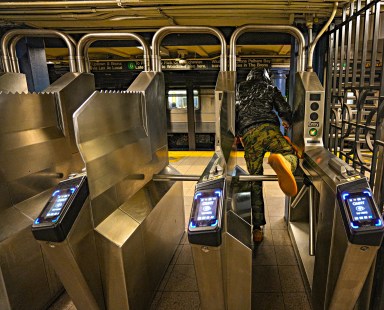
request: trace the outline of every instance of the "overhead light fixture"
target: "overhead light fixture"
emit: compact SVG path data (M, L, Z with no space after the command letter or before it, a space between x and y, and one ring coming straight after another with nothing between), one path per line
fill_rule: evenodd
M124 15L126 16L121 15L123 16L118 16L109 18L110 21L120 21L124 20L141 19L146 19L149 17L141 16L128 16Z
M169 57L170 55L168 49L164 48L165 47L160 47L160 55ZM137 46L137 48L143 50L143 47L141 46ZM152 47L149 48L152 49Z

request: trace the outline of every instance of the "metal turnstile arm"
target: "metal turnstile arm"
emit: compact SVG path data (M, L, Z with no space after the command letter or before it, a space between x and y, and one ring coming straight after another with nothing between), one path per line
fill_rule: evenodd
M314 189L313 185L309 185L309 255L311 256L315 256L316 236L316 223L315 206L314 201L313 203L314 197Z
M308 190L308 186L304 185L300 190L298 194L296 196L294 200L291 204L291 208L296 208L297 205L301 200L304 196Z
M296 208L298 204L302 199L307 192L309 191L309 201L308 205L309 209L309 255L311 256L315 256L316 234L316 224L315 205L313 201L314 199L314 188L310 180L306 177L304 177L304 185L296 196L290 207L292 208Z

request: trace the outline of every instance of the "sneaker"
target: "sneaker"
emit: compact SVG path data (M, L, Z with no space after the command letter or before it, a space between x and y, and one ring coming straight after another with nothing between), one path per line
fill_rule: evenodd
M263 239L263 230L260 228L258 228L253 230L253 241L256 243L258 243L262 241Z
M296 181L291 171L291 166L289 162L285 159L283 155L279 154L271 154L268 159L268 163L276 173L278 178L278 182L281 189L287 196L291 197L297 194L297 186Z

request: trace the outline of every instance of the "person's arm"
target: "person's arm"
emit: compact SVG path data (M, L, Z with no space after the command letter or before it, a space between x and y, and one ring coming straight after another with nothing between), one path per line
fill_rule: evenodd
M274 91L273 97L274 103L274 107L282 121L282 125L287 129L290 127L292 120L292 111L289 105L279 90L275 87L274 86L273 93Z

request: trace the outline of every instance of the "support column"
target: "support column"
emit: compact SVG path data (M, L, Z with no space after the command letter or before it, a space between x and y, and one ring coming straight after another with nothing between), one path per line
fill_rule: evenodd
M286 96L286 84L287 74L289 74L289 70L284 68L273 68L269 71L271 71L271 78L272 82L280 91L285 98ZM281 124L280 126L280 130L284 136L285 129Z
M280 91L285 98L286 94L286 84L287 74L289 74L289 70L288 70L284 68L283 69L277 68L272 68L271 71L271 79L273 83Z
M19 63L20 68L20 72L25 74L27 79L27 83L29 92L40 92L47 88L50 85L45 51L44 40L41 38L24 38L26 39L21 39L17 45L17 55Z
M188 130L188 134L189 150L194 150L196 149L196 145L195 124L195 114L194 103L193 84L189 81L186 86L187 86L187 110Z

